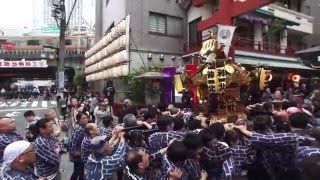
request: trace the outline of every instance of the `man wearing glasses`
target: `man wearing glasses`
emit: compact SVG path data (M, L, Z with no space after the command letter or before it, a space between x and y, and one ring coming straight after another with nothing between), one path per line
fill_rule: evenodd
M12 119L8 117L0 117L0 166L3 161L3 153L7 145L11 144L11 143L19 140L23 140L22 136L16 131L15 121Z
M30 180L34 180L39 179L34 173L33 168L32 168L35 161L35 151L32 144L29 142L25 141L21 140L23 141L17 141L10 144L5 148L3 158L4 161L1 170L0 175L0 179L9 179Z

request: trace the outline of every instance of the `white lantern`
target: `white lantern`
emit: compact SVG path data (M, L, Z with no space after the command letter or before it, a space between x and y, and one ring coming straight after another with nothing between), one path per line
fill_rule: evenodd
M106 36L108 44L107 42L107 45L111 43L112 41L112 37L110 31Z
M118 24L118 30L120 34L124 34L126 30L126 22L127 21L123 20Z
M103 43L103 46L106 46L107 44L107 37L105 35L102 39Z
M114 26L111 30L111 35L113 41L117 36L116 28Z
M108 51L108 47L106 47L103 49L105 56L108 56L109 52Z
M126 44L126 35L122 35L124 36L121 36L120 40L120 44L121 48L125 48Z

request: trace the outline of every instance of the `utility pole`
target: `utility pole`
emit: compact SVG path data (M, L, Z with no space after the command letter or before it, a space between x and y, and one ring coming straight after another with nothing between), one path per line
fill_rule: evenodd
M70 12L68 18L68 22L67 20L65 2L65 0L55 0L52 5L53 5L52 15L55 19L60 28L59 42L58 53L58 86L59 92L63 92L64 90L64 81L65 61L65 52L66 54L65 45L66 33L72 14L73 11L78 0L74 0L73 6Z
M65 39L67 27L65 5L65 0L61 0L60 3L61 12L60 27L59 46L59 52L58 59L59 57L58 76L59 81L58 85L59 89L60 92L64 90L64 76L65 66L64 68L65 62Z

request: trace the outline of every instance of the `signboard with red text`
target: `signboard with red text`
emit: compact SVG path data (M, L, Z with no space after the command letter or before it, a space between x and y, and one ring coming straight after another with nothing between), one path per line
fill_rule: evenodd
M48 67L47 60L30 61L27 61L23 59L19 61L10 61L2 59L0 59L0 68L46 68Z

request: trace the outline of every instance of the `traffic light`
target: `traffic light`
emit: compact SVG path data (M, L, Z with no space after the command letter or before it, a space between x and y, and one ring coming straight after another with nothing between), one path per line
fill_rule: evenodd
M272 77L271 70L266 70L262 68L260 69L260 73L259 86L260 90L264 90L265 88L272 79Z

